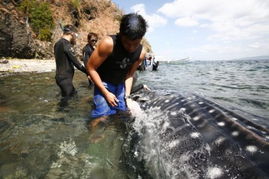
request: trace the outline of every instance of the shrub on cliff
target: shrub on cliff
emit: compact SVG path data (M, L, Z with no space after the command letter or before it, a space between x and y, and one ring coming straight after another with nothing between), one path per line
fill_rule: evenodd
M34 0L23 0L20 5L19 9L23 11L27 15L29 19L29 23L33 30L37 35L37 37L41 40L47 41L51 41L51 37L52 35L51 30L53 29L54 25L54 23L51 10L50 9L49 4L45 2L41 2Z
M80 0L70 0L71 5L75 8L75 9L80 10Z

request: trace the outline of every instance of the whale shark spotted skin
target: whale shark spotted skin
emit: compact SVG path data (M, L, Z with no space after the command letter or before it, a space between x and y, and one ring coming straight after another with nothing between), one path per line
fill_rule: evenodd
M159 94L148 91L140 91L132 95L133 99L140 103L140 105L146 115L141 117L137 117L135 122L142 126L139 132L141 137L135 153L139 153L144 159L150 174L154 178L269 178L269 132L268 127L257 124L253 122L266 119L248 114L248 118L233 112L211 101L196 95L191 94L187 95L175 94ZM152 165L158 165L157 167Z

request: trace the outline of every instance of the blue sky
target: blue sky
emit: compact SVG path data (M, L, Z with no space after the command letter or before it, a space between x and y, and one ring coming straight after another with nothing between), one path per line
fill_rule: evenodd
M149 0L145 1L135 0L112 0L121 9L126 13L132 12L136 12L142 15L147 21L149 25L149 29L146 36L152 47L155 55L161 59L175 60L190 57L194 60L226 60L244 57L269 55L269 0L165 0Z

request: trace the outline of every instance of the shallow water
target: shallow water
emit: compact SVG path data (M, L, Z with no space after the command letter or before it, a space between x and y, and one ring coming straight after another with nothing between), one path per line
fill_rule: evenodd
M54 81L54 73L48 73L38 74L26 73L24 74L4 77L0 79L1 88L0 93L1 98L0 105L0 131L1 135L0 152L0 178L134 178L133 174L125 169L125 164L122 158L121 148L125 139L126 131L124 125L119 123L112 123L100 125L89 130L87 126L88 117L91 106L91 97L92 89L87 88L87 81L86 77L78 73L75 77L75 85L78 90L78 96L71 100L68 107L61 111L58 104L60 100L59 90Z
M54 81L54 73L24 73L0 78L0 160L0 178L137 178L141 174L148 177L147 170L153 177L166 178L174 175L168 173L169 163L164 163L161 159L165 157L158 147L158 134L161 130L158 119L165 121L161 116L160 111L152 111L153 114L141 115L134 124L134 130L146 132L142 140L133 140L133 134L128 134L125 123L119 119L105 124L100 125L92 130L88 130L89 111L91 110L92 90L87 87L87 79L82 73L76 72L74 85L78 91L78 96L71 100L68 107L63 110L58 105L60 98L59 90ZM156 91L172 91L178 93L185 92L198 94L236 112L245 111L269 119L269 61L241 61L237 62L193 62L181 64L160 64L158 72L147 71L139 74L139 81L143 82ZM139 155L138 148L143 149L143 154ZM267 127L269 121L262 121ZM138 141L144 141L137 145ZM149 167L145 168L144 163Z

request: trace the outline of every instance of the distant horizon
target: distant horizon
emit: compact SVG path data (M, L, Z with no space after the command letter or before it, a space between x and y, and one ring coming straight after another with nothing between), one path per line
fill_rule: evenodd
M261 56L254 56L244 57L229 59L192 59L191 57L181 58L167 59L167 60L163 57L155 57L157 61L167 61L165 62L170 61L225 61L242 60L269 60L269 55L263 55Z
M162 56L171 59L180 59L190 57L194 60L209 60L207 59L224 60L237 59L252 56L267 56L269 51L269 1L257 0L222 0L218 1L210 0L202 0L198 2L194 0L150 0L146 1L136 0L131 0L127 1L121 0L111 0L121 9L126 13L135 12L139 13L147 20L149 27L146 37L152 47L153 51L156 56Z

